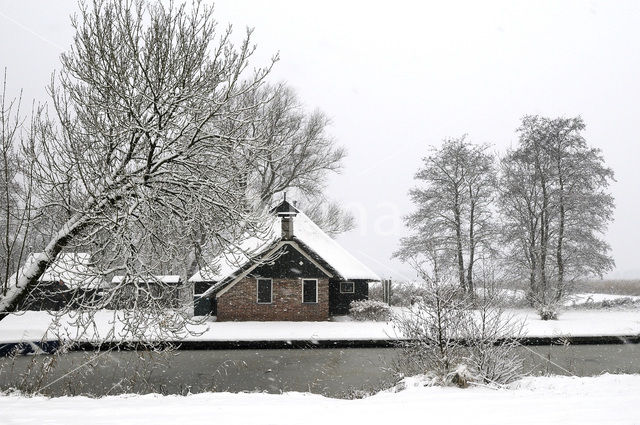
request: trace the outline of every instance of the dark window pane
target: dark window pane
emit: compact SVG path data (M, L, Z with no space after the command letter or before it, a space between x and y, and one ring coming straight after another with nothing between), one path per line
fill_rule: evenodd
M354 283L352 282L341 282L340 285L340 292L343 293L354 293Z
M272 281L269 279L258 279L258 296L257 303L272 303Z
M303 303L317 303L317 280L303 280Z
M194 287L194 294L199 295L197 294L202 294L207 291L214 282L195 282Z

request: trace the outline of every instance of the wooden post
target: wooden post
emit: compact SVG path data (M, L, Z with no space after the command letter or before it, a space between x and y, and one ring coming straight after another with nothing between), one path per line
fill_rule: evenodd
M383 279L382 283L383 297L383 302L388 303L386 304L391 305L392 291L392 283L391 279Z

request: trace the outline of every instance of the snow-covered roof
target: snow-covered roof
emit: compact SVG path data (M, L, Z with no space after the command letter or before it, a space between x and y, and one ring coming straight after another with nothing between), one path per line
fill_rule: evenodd
M323 231L310 219L302 212L294 217L294 238L299 240L317 254L345 279L359 279L380 281L380 277L364 264L357 259L339 244L336 240L332 238Z
M269 225L264 232L259 235L248 237L241 241L238 246L224 252L215 258L207 265L203 267L188 280L191 282L212 281L217 282L221 281L230 276L243 266L248 263L250 258L261 253L264 249L278 239L279 231L279 220L274 220Z
M49 266L41 276L39 282L53 282L62 281L68 288L99 288L107 286L106 282L95 269L91 262L91 255L88 253L76 253L64 252L59 254L55 261ZM20 272L34 261L34 254L29 254ZM10 278L9 282L15 282L16 278L16 273Z
M293 217L293 240L301 243L327 263L342 279L358 279L374 281L379 281L380 277L346 250L342 246L323 231L307 216L302 211ZM280 217L273 217L267 233L261 238L250 238L240 244L240 249L219 256L189 279L193 282L202 281L211 281L220 282L234 275L238 270L249 262L249 258L261 254L277 241L281 240Z
M136 277L135 280L139 282L143 282L147 281L151 283L152 282L159 282L169 284L176 284L180 283L180 275L155 275L151 276L146 280L140 277ZM117 275L112 278L112 283L115 284L121 283L124 279L125 276L121 275Z

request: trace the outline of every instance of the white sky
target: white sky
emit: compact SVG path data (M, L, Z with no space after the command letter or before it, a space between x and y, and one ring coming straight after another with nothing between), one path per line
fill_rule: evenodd
M468 133L471 141L492 143L499 152L516 142L515 130L522 115L582 116L588 126L585 135L589 143L602 149L606 160L616 173L617 182L612 187L617 207L614 221L607 234L618 267L611 277L640 277L636 248L640 233L637 221L640 210L640 167L635 163L640 154L636 119L640 116L640 1L425 2L267 1L216 1L219 22L232 23L239 33L246 25L255 27L254 40L259 46L258 64L279 51L281 57L272 78L289 81L309 108L320 108L332 118L332 135L350 151L342 174L331 179L329 195L343 202L358 218L360 228L339 238L345 247L384 277L400 279L414 276L408 267L389 258L403 232L401 217L412 209L407 195L414 174L430 144L438 144L443 138ZM53 70L59 67L58 54L70 44L72 33L68 17L76 8L76 1L0 1L0 68L7 68L9 95L23 88L26 108L32 99L45 100L45 87Z

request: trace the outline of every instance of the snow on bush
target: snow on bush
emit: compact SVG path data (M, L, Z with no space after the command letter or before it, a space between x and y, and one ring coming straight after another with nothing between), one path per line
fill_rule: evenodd
M615 295L610 296L610 298L600 299L594 293L594 296L589 296L581 303L576 303L574 300L572 307L575 307L589 309L606 309L629 308L636 308L640 306L640 299L637 297L620 296L616 297Z
M419 298L424 296L425 288L418 282L400 282L392 282L391 301L391 305L407 307L413 305ZM382 301L383 298L382 293L382 285L378 283L372 283L369 287L369 299Z
M550 305L543 305L545 306L540 306L538 309L538 313L542 321L543 320L557 320L558 316L558 314L556 306Z
M443 376L431 371L425 373L402 378L398 383L391 388L386 392L398 392L413 388L436 386L456 386L460 388L466 388L473 384L482 382L482 377L463 364L459 364L451 371L447 375Z
M522 331L522 324L502 309L500 302L500 295L493 285L481 294L473 298L461 291L458 285L448 282L442 283L425 276L424 283L427 290L424 297L400 315L395 315L393 319L394 324L405 339L398 342L399 356L394 366L398 375L407 376L418 374L432 373L437 379L431 381L440 385L453 385L465 388L472 383L499 385L508 383L522 376L522 361L518 353L518 345L517 340Z
M391 317L391 310L390 306L380 301L370 300L361 300L357 301L351 301L350 306L349 315L354 319L360 321L388 321Z

